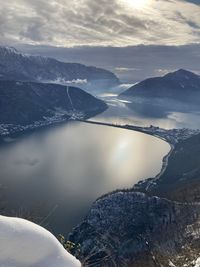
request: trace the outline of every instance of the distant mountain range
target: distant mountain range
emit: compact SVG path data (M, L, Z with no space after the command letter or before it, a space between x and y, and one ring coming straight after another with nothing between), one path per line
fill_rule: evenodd
M107 106L103 101L98 99L78 88L53 84L28 82L14 81L0 81L0 135L7 135L25 130L68 120L82 119L86 119L106 110Z
M11 80L30 81L39 82L56 83L72 85L76 85L82 88L92 91L96 90L100 90L103 88L109 88L115 86L119 84L119 79L111 72L103 69L90 66L86 66L81 64L75 63L67 63L61 62L55 59L46 57L29 55L20 53L14 48L10 47L6 47L0 46L0 80Z

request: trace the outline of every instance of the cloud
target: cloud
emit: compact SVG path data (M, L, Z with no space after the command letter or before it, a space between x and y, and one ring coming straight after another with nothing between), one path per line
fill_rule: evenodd
M122 46L140 44L173 44L178 45L199 42L200 34L200 8L199 1L191 0L149 0L149 5L137 9L130 5L131 0L123 0L124 4L122 6L122 0L50 0L9 0L1 2L0 11L0 41L3 43L13 44L18 43L51 45L58 46L64 46L87 45L95 46L99 45L104 46Z
M53 83L65 85L70 85L68 84L73 85L73 84L76 85L83 85L88 83L88 80L86 79L80 79L66 80L62 78L57 78L56 80L46 81L44 82Z

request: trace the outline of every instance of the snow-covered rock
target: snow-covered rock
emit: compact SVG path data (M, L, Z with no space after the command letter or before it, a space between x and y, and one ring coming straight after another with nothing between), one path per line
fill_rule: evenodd
M200 259L199 257L196 261L195 266L196 267L200 267Z
M23 219L0 216L0 267L80 267L81 263L68 253L54 236L49 232L43 228L35 224Z
M170 262L169 260L169 266L172 267L176 267L171 260Z

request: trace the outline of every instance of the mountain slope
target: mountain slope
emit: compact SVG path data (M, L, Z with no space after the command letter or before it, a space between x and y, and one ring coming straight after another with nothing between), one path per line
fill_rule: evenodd
M32 82L0 81L0 125L10 125L11 129L15 125L25 126L33 124L39 124L62 120L75 119L86 119L106 110L107 106L104 102L98 99L78 88L52 84L36 83ZM4 131L0 129L1 134Z
M188 71L181 69L179 70L168 74L162 77L149 78L133 86L121 94L120 97L130 97L134 98L134 97L157 98L170 98L174 100L177 100L185 102L199 103L200 101L196 96L200 97L200 76Z
M149 197L143 193L129 192L120 192L111 194L96 201L92 206L89 213L83 222L74 229L68 238L75 244L81 244L81 253L79 256L82 262L86 261L89 266L102 267L120 266L125 267L146 267L171 266L170 262L176 262L176 267L183 267L187 257L186 250L186 246L190 247L195 244L195 239L200 240L198 232L199 226L197 223L200 217L200 205L196 204L183 204L156 197ZM189 259L196 259L200 249L193 249L193 254L192 252ZM181 255L186 257L180 258Z
M150 186L148 192L152 194L168 198L176 201L189 202L200 202L200 133L191 137L176 144L174 149L169 159L169 163L165 171L161 176L159 180L152 186Z
M48 82L76 84L80 84L86 87L97 89L102 89L103 86L110 87L114 86L119 84L119 80L112 72L102 69L94 67L89 67L81 64L73 63L64 63L52 58L43 57L39 56L31 56L20 53L16 49L8 47L4 47L0 46L0 80L16 80L27 81Z

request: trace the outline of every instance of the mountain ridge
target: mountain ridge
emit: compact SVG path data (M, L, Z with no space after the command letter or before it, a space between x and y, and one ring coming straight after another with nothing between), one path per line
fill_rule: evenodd
M35 128L45 125L52 124L56 122L81 119L86 119L102 112L107 109L107 105L102 100L98 99L79 88L54 84L30 82L0 80L0 135L8 135L12 133L20 131L24 129Z
M91 91L94 87L94 89L100 89L104 86L111 87L118 85L120 82L116 75L109 71L104 69L91 66L86 66L82 64L78 63L66 63L53 58L46 57L40 56L35 56L21 53L13 47L8 47L0 46L0 80L19 80L24 81L47 82L51 82L67 84L79 83L82 86L87 89L87 85Z
M178 71L172 72L160 77L155 77L146 79L136 84L120 94L119 97L132 97L132 98L136 97L159 98L165 97L180 100L185 102L190 101L196 102L196 96L194 97L185 98L185 95L191 92L195 93L200 95L200 76L189 71L183 69L179 69ZM180 95L181 92L184 95Z

